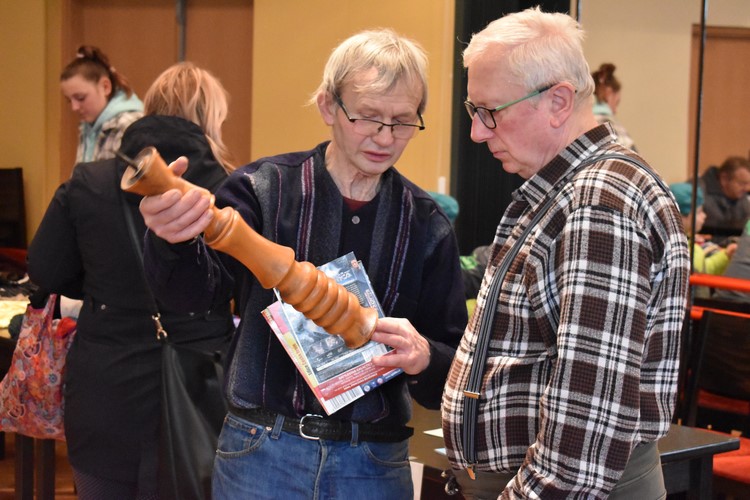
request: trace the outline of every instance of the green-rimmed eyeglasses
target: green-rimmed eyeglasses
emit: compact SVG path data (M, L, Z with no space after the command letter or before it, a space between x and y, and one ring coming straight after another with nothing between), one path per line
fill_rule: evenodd
M390 127L392 135L395 139L409 139L415 134L417 130L424 130L425 126L421 113L417 113L419 124L401 123L395 123L389 124L376 120L365 118L355 118L351 117L341 99L337 94L333 94L334 99L343 111L348 121L353 124L354 131L361 135L372 136L377 135L385 127Z
M471 101L467 100L463 103L472 121L476 115L478 115L481 121L487 129L492 129L496 128L497 124L494 117L495 112L500 111L525 100L538 95L552 88L555 84L552 84L536 90L520 98L493 108L488 108L480 106L475 106Z

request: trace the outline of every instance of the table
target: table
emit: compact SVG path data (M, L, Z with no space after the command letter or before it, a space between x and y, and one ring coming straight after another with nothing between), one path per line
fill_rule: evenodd
M713 455L738 449L740 444L739 438L702 429L683 426L673 424L668 434L657 443L660 454L666 487L668 494L686 494L687 499L710 499L712 495L712 473ZM445 446L442 438L425 434L424 431L440 428L440 412L433 410L428 410L415 403L410 425L415 428L415 433L410 442L410 454L413 461L424 465L422 485L422 499L447 499L456 500L461 498L460 494L455 496L448 496L443 489L445 482L440 476L441 471L449 468L447 457L434 451Z
M29 303L28 299L24 297L10 298L4 298L1 292L0 295L0 338L10 339L10 334L8 328L10 322L13 317L19 314L24 314ZM0 292L2 291L2 286L0 281Z
M687 492L687 499L712 499L713 461L713 455L724 452L739 449L740 443L739 438L703 429L677 425L672 424L668 434L657 442L660 453L666 488L668 493Z

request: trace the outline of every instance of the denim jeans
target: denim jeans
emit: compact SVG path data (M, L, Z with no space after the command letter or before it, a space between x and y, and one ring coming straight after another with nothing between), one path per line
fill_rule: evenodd
M365 500L388 499L413 500L413 488L408 457L408 440L396 443L358 442L355 436L351 441L312 440L280 430L284 417L279 417L274 428L257 425L230 414L226 418L220 435L212 480L213 500L248 498L261 499Z

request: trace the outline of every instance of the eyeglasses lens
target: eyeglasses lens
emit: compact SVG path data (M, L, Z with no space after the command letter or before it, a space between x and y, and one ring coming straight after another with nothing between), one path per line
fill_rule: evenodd
M487 128L492 129L496 127L495 121L491 111L485 108L479 107L475 107L471 102L465 101L465 107L472 121L477 114L480 120Z
M372 136L381 132L383 128L390 128L394 138L399 139L409 139L414 135L418 127L409 125L388 124L384 124L380 122L364 119L355 119L354 124L353 122L355 132L364 135Z

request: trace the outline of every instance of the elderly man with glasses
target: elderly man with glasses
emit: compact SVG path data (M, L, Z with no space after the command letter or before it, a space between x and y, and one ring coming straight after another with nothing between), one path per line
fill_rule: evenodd
M666 496L656 443L669 430L676 399L680 334L685 310L689 265L688 249L678 209L667 187L638 155L618 145L611 126L597 124L592 112L592 78L581 47L583 32L568 15L544 13L537 8L505 16L473 36L462 57L468 72L468 99L465 104L472 122L471 139L485 144L505 170L525 179L499 223L474 315L458 348L443 396L443 430L455 480L465 498L621 498L654 499Z
M249 225L266 238L295 250L297 260L321 265L351 251L363 262L386 317L379 320L372 339L393 347L395 351L375 359L376 364L403 368L403 373L328 416L260 313L276 299L236 259L210 250L199 236L209 223L211 198L208 192L195 189L184 194L174 191L144 199L141 209L150 231L145 250L145 264L159 300L166 306L197 312L211 310L233 296L241 321L235 333L225 384L230 408L220 438L213 478L213 499L240 498L413 499L408 453L412 397L425 407L438 408L448 370L467 320L457 246L451 223L430 195L399 174L394 167L412 137L425 127L423 117L427 94L425 54L416 44L388 30L359 32L333 50L313 101L331 132L331 139L308 150L264 158L235 171L216 193L216 205L235 207ZM172 168L181 173L185 164L175 163Z

